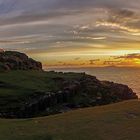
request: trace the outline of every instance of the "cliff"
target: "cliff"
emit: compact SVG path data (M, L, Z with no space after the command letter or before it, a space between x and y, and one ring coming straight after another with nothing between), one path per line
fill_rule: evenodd
M119 102L120 101L132 99L138 99L137 95L128 86L107 81L99 81L96 77L88 75L84 73L64 73L60 72L58 73L53 71L49 72L42 71L42 64L30 58L26 55L22 53L17 52L5 51L7 52L2 51L4 52L0 52L0 70L9 72L0 72L0 117L11 118L24 118L40 116L66 112L73 109L102 105Z
M0 51L0 71L18 70L42 70L42 65L41 63L34 60L28 57L26 54L14 51Z
M11 71L6 73L0 73L0 117L9 118L27 118L32 117L43 116L60 113L66 112L75 109L103 105L119 102L124 100L137 99L136 94L128 86L111 82L105 81L100 81L93 76L87 75L84 73L59 73L55 72L31 71Z

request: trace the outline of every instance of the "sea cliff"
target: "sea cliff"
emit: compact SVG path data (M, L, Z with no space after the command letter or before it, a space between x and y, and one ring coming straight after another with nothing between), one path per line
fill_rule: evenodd
M124 100L137 99L137 95L126 85L116 83L107 81L99 81L96 77L88 75L85 73L65 73L52 71L46 72L42 70L42 64L30 58L26 55L22 53L14 52L2 52L0 55L1 70L0 75L0 117L9 118L26 118L39 116L43 116L53 114L66 112L70 110L86 107L89 107L103 105L119 102Z

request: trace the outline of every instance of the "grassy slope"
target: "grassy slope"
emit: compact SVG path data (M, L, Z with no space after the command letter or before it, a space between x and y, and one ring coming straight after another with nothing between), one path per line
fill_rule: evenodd
M55 83L55 81L51 79L53 78L60 77L68 79L74 79L79 78L84 75L83 74L71 73L64 74L62 73L47 72L37 71L13 71L5 73L0 73L0 80L1 82L5 82L8 85L10 85L9 88L0 88L0 96L11 96L9 95L15 96L13 95L17 96L17 95L21 96L23 95L24 97L27 92L27 95L32 93L32 91L39 91L37 90L44 91L42 90L49 91L54 91L59 89L60 88L58 84L57 86L58 83Z
M0 73L0 110L2 110L4 112L9 112L9 110L19 110L16 108L21 108L25 106L25 103L29 102L34 99L38 99L38 98L41 94L44 95L44 93L54 92L54 93L59 91L63 89L62 83L58 80L55 79L61 79L61 78L67 81L73 81L81 79L81 78L86 75L83 73L61 73L63 72L58 73L54 72L34 71L32 70L28 71L16 70L18 71L14 71L4 72ZM36 113L36 115L44 115L44 112L40 113L42 114L37 113L39 114ZM56 109L55 107L54 111Z
M57 140L114 140L139 140L140 138L140 101L132 100L133 101L128 101L114 104L110 105L91 108L84 109L68 112L68 113L51 116L39 118L32 119L18 120L7 120L1 119L0 122L0 140L52 140L50 139Z

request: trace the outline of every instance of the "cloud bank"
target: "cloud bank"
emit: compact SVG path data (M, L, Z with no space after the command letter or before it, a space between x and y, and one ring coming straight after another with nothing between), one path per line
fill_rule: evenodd
M125 51L130 52L132 51L136 53L140 50L140 8L140 0L74 0L11 0L0 0L0 47L5 49L12 50L16 50L23 51L42 61L48 62L55 61L52 57L52 53L54 53L56 58L57 59L64 54L74 54L78 59L81 55L87 57L93 55L109 55L114 54L119 55L117 52ZM90 58L87 62L93 64L94 62ZM64 56L66 57L61 59L69 60L68 56Z

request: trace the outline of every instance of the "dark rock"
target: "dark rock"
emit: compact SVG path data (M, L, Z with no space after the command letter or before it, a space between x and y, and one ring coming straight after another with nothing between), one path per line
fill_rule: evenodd
M4 52L0 52L0 71L18 70L42 70L42 65L41 63L30 58L25 54L24 53L20 53L15 51L2 51Z
M45 110L46 114L44 115L47 115L65 112L69 111L73 109L92 106L108 104L131 99L135 99L139 98L136 95L128 86L111 82L105 81L101 82L94 77L88 77L87 75L87 80L85 77L83 80L70 82L71 81L65 81L66 85L62 90L55 93L47 92L43 94L42 91L40 94L41 96L34 99L32 98L26 105L26 110L23 111L26 115L28 111L28 117L36 116L38 112ZM58 81L63 79L56 78Z

